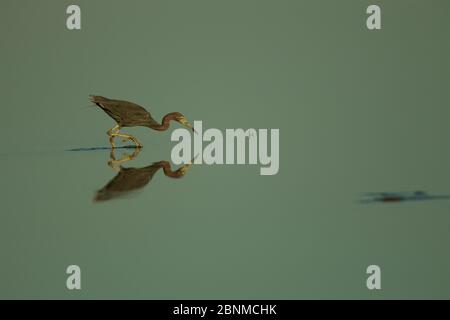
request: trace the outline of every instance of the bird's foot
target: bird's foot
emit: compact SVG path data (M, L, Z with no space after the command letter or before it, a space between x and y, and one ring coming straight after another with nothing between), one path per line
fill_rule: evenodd
M117 146L115 146L113 141L115 137L121 137L123 142L129 141L132 141L135 145L136 148L142 148L142 144L134 137L130 135L121 134L117 133L111 133L110 136L110 140L109 138L112 147L114 148Z
M141 148L143 147L142 144L135 138L136 137L130 136L130 140L134 143L136 148Z
M138 139L133 138L135 139L131 138L127 138L129 139L123 139L122 142L132 141L135 145L136 148L141 148L143 147L142 144L138 143L140 142L136 140Z

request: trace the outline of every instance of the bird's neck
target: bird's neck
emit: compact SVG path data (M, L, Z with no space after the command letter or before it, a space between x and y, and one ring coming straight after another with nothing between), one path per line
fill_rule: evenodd
M156 163L156 165L163 169L164 175L165 175L172 178L180 178L185 175L185 170L181 168L185 167L183 166L179 169L175 171L172 171L170 163L167 161L160 161Z
M161 124L155 123L150 123L148 126L153 129L156 130L160 131L164 131L168 129L170 124L170 121L175 120L176 116L176 113L169 113L163 117L162 122Z

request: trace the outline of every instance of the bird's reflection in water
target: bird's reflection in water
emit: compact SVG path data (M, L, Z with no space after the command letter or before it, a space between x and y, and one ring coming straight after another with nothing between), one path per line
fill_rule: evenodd
M111 180L101 189L97 191L93 202L101 202L124 196L132 193L146 186L152 179L156 172L162 169L165 176L172 178L181 178L186 174L191 164L185 164L175 171L172 171L170 163L167 161L161 161L155 162L148 166L140 168L125 168L121 165L136 158L140 152L140 148L135 148L133 154L124 155L121 159L116 159L114 152L112 148L108 165L116 171L117 175Z

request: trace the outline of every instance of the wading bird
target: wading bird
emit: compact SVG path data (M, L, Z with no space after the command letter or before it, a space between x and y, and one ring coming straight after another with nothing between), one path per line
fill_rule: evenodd
M126 168L122 166L123 163L135 159L139 153L140 148L136 148L132 155L127 155L121 159L117 160L114 154L114 149L111 151L110 160L107 164L119 173L101 189L97 191L93 202L101 202L128 195L137 191L149 184L155 174L161 169L162 169L165 176L172 178L182 178L190 168L191 164L187 164L183 165L173 172L170 163L167 161L159 161L145 167L139 168Z
M188 121L185 116L178 112L169 113L164 116L161 124L154 120L149 112L142 107L134 103L126 101L109 99L101 96L90 95L90 100L116 121L117 125L107 131L112 148L115 148L114 139L116 137L120 137L126 140L133 141L137 148L141 148L142 144L137 139L131 135L123 134L119 132L122 127L144 126L159 131L166 131L169 127L169 122L173 120L178 122L182 125L194 131L193 126Z

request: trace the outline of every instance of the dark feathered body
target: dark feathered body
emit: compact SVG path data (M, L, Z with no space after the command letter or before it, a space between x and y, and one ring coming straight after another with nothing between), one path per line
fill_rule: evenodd
M93 102L118 123L122 127L144 126L152 128L156 128L161 125L153 119L151 115L146 109L139 105L128 101L118 100L109 99L101 96L91 96L91 101Z
M121 196L140 189L142 188L150 182L154 174L161 168L157 166L150 166L143 168L121 168L120 171L110 182L97 192L95 199L95 201L102 201L107 200Z
M97 201L103 201L119 197L141 189L151 181L155 173L162 168L166 176L173 178L182 178L186 172L189 165L185 165L176 171L172 171L169 162L165 161L160 161L146 167L140 168L125 168L121 167L119 173L101 189L97 193L94 200Z

